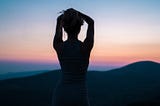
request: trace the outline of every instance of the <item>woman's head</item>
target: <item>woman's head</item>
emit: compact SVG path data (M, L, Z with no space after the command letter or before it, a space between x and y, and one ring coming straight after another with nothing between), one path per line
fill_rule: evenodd
M78 12L73 9L68 9L61 15L63 15L62 24L64 29L68 34L68 35L72 36L71 35L73 36L78 35L79 31L80 33L81 25L83 25L83 19L79 16Z

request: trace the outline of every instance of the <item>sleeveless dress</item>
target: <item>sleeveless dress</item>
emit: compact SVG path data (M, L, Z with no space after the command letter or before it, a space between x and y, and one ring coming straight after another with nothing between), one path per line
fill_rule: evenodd
M73 41L65 41L62 45L59 53L57 52L61 68L61 77L58 83L53 96L53 106L89 106L88 93L87 94L86 78L86 74L89 62L89 57L90 53L86 53L83 49L83 44L81 41L77 40Z

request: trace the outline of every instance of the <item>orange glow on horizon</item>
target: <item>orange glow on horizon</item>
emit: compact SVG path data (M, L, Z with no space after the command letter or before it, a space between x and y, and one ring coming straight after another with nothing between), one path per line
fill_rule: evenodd
M149 44L145 43L139 44L133 44L109 43L105 43L102 41L101 43L97 42L96 41L92 51L91 54L90 62L93 64L112 64L116 65L125 64L137 61L148 60L159 62L160 62L160 49L156 48L159 47L160 47L160 44ZM26 61L41 62L58 63L58 60L57 55L51 44L53 43L49 42L48 45L24 45L22 48L21 46L17 48L18 47L7 48L3 51L0 52L0 60L7 60Z
M94 49L91 54L90 60L91 64L99 64L99 65L103 64L121 65L130 63L138 61L149 60L153 61L160 62L160 55L156 52L151 53L153 52L146 53L148 52L139 53L138 51L136 51L133 53L132 51L128 51L123 49L120 51L117 50L119 49L112 49L112 51L107 51L99 50L99 51ZM41 62L58 63L58 60L56 52L53 50L49 51L51 52L47 52L36 54L36 51L34 55L34 53L14 53L11 55L7 55L0 59L5 60L9 60L24 61Z

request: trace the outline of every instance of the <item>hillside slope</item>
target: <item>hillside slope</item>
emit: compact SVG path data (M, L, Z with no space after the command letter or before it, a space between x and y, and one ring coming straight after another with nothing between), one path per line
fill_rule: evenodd
M160 105L160 82L160 64L158 63L148 61L144 61L142 62L138 62L131 64L128 65L121 68L109 71L102 72L94 71L88 72L88 81L89 97L91 104L91 106L128 106L146 106L146 104L152 104L147 106ZM0 105L3 106L50 106L52 98L53 91L60 75L60 71L50 71L52 72L48 72L41 74L37 75L28 77L11 79L2 81L0 81L0 101L1 99Z

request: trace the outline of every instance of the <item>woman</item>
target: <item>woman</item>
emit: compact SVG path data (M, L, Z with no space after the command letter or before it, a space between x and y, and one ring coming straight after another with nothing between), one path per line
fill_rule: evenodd
M89 59L91 50L93 46L94 40L94 21L88 16L78 11L71 8L65 11L57 18L57 22L56 31L54 38L53 46L57 53L61 68L61 74L62 72L61 78L58 83L53 97L53 106L89 106L88 93L87 94L86 79L86 74L89 63ZM79 41L78 39L78 35L81 29L82 24L83 26L83 21L85 21L88 25L87 34L85 39L84 42ZM62 29L63 27L65 32L66 31L68 40L64 41L62 39L63 31Z

